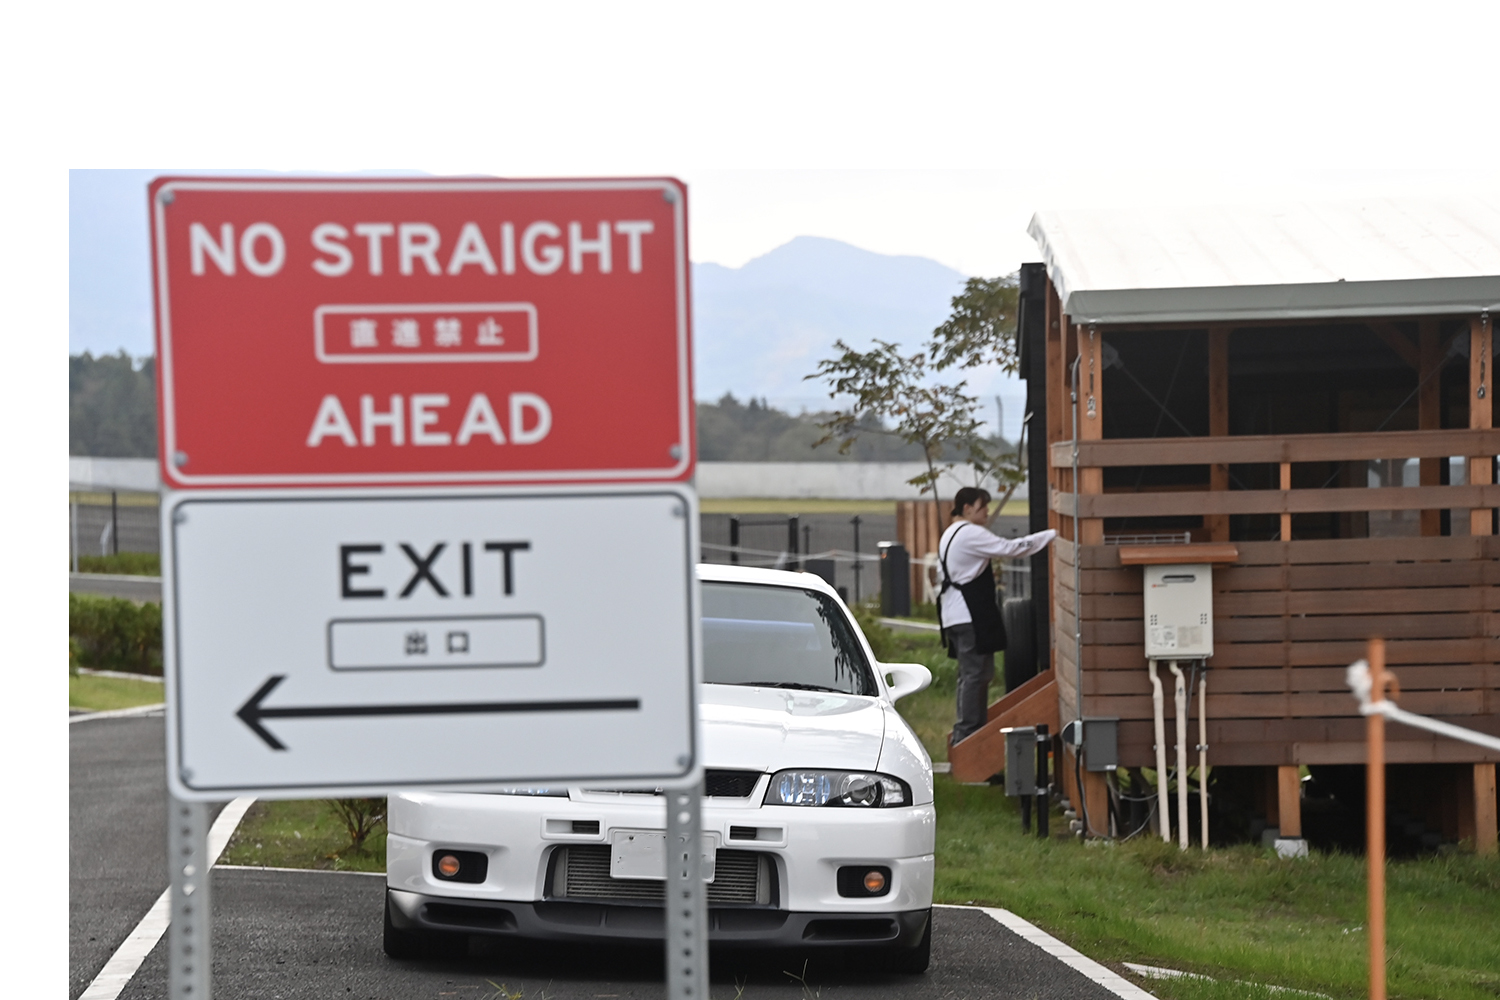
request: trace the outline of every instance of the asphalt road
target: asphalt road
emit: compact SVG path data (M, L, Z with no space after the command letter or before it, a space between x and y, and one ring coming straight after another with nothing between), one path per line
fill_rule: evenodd
M164 772L164 723L161 716L90 720L70 725L70 943L69 998L78 997L168 884L165 837L166 796Z
M214 878L214 986L217 996L242 998L386 1000L447 997L495 1000L499 986L523 1000L576 1000L654 998L663 996L661 952L655 948L631 950L524 946L473 941L468 958L397 963L383 956L380 942L384 879L368 875L218 869ZM1113 994L1034 947L977 910L937 909L935 916L932 966L925 976L905 976L864 972L854 965L790 953L755 958L715 953L712 957L712 996L725 1000L802 1000L815 996L832 1000L908 998L1054 1000L1117 1000ZM161 1000L166 997L165 946L157 946L119 1000Z
M497 1000L500 986L512 1000L555 1000L660 997L663 993L660 949L630 949L538 947L473 939L467 958L395 963L381 952L383 877L344 873L220 869L214 871L213 985L218 996L236 998L385 1000L446 997ZM159 716L82 722L71 726L70 998L76 999L166 886L162 720ZM857 964L787 952L751 958L733 953L713 954L713 995L721 1000L881 998L893 997L1114 1000L1114 995L975 909L939 909L935 912L932 967L923 977L867 972ZM165 938L120 995L120 1000L166 997Z

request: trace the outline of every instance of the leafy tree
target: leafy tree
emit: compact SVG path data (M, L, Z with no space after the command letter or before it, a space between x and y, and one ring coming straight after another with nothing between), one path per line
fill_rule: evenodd
M963 290L952 299L952 312L948 320L934 330L928 352L935 369L941 371L954 366L967 369L993 364L1013 375L1019 368L1019 345L1016 332L1019 309L1019 288L1018 273L1001 277L968 279ZM984 472L994 478L998 489L1003 491L999 501L999 510L1003 508L1020 484L1025 481L1025 437L1029 421L1023 421L1021 434L1014 452L1001 452Z
M997 278L969 278L961 293L952 299L953 311L948 320L934 330L928 352L935 368L940 371L955 365L961 368L972 368L994 363L1010 374L1018 371L1019 355L1015 332L1019 307L1018 275L1013 274Z
M70 454L103 457L155 457L157 443L154 359L147 358L138 364L122 351L116 355L93 356L88 352L70 357Z
M907 481L922 493L930 492L941 507L938 485L941 474L963 461L984 476L996 461L979 432L981 424L976 413L977 397L966 394L964 381L953 385L931 383L925 353L903 355L898 345L877 339L873 350L861 352L838 340L834 346L843 353L838 357L820 361L816 372L804 378L825 380L831 398L852 397L851 407L831 412L820 424L825 432L816 445L837 441L840 453L847 453L862 434L876 433L894 436L919 447L928 470Z
M729 393L715 402L697 404L697 421L698 458L703 461L792 461L799 462L836 460L859 461L909 461L921 458L920 450L897 439L872 435L861 439L849 453L841 456L826 450L814 452L814 444L823 434L817 414L789 414L753 397L744 403Z

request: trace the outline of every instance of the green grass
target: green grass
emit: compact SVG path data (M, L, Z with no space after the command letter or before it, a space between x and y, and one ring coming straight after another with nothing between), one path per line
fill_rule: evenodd
M348 850L350 839L345 827L330 805L324 800L257 801L246 814L220 859L220 863L268 867L379 872L385 871L385 824L378 826L359 851Z
M938 776L938 901L998 905L1019 913L1095 959L1112 964L1127 960L1210 975L1221 983L1161 979L1147 984L1153 993L1172 1000L1254 995L1232 980L1287 986L1343 997L1362 996L1366 985L1365 872L1363 857L1317 854L1304 860L1280 860L1271 851L1250 846L1186 852L1147 836L1122 844L1083 845L1066 835L1066 823L1056 814L1051 827L1060 834L1047 841L1020 834L1018 808L996 788L960 785ZM1390 864L1388 922L1391 996L1475 1000L1500 996L1500 861L1467 854L1452 854Z
M159 553L123 552L104 556L92 555L80 555L78 559L80 573L86 573L161 576Z
M162 683L85 675L71 675L69 686L69 706L73 708L101 711L114 710L162 703L164 699L164 687Z

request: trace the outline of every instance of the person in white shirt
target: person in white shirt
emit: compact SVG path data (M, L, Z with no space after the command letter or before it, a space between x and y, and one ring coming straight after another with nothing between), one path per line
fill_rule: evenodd
M1006 637L991 563L991 559L1030 556L1044 549L1058 533L1051 529L1014 539L1001 538L988 530L990 494L981 488L965 487L956 492L952 514L956 518L941 537L939 545L939 623L949 656L958 659L957 716L949 744L958 742L982 728L987 719L988 689L994 673L994 653L1006 649Z

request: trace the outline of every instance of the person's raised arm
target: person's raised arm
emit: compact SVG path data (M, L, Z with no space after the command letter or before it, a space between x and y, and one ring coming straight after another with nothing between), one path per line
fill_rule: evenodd
M991 558L1013 558L1029 556L1041 551L1056 537L1057 533L1054 529L1047 529L1040 532L1013 539L1000 537L987 530L967 533L973 537L964 539L974 553Z

